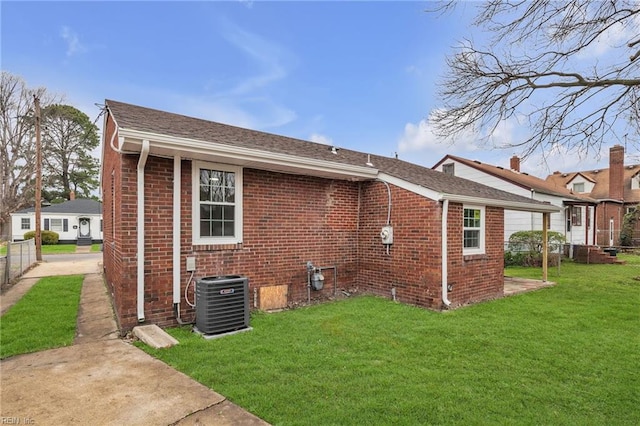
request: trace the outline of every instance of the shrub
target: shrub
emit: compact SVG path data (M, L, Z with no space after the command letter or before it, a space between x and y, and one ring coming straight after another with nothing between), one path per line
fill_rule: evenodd
M640 218L640 208L636 207L636 209L624 215L623 219L622 228L620 234L620 244L623 246L633 246L633 239L634 229L636 221Z
M543 231L519 231L512 234L509 239L508 248L505 252L505 266L540 266L542 263L542 255ZM561 233L553 231L548 231L547 238L550 253L549 258L549 264L556 265L559 260L558 255L554 255L565 241L564 237Z
M47 230L43 230L41 233L42 245L54 245L58 244L59 238L59 234L53 231ZM29 231L24 234L23 238L26 240L35 238L35 231Z

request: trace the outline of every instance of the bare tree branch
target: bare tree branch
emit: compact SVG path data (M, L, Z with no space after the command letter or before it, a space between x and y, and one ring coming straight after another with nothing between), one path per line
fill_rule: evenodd
M640 4L633 0L604 1L576 0L561 2L547 0L515 1L489 0L481 5L474 24L490 32L491 36L485 48L479 48L466 39L454 55L447 58L448 71L439 91L445 107L431 113L430 119L438 136L453 140L460 134L471 131L479 135L479 143L487 144L499 124L508 119L516 119L527 126L530 136L509 145L522 148L526 156L539 148L548 149L561 146L580 154L585 154L617 139L631 135L634 144L639 147L640 123L638 100L640 91L640 50L631 51L638 43ZM436 10L442 13L450 10L455 2L443 2ZM629 61L619 61L626 56L618 51L630 49ZM606 50L613 52L608 55L601 53Z

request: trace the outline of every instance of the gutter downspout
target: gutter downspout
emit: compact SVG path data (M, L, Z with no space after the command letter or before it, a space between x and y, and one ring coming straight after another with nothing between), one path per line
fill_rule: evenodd
M448 235L447 231L448 215L448 206L449 202L448 198L443 200L442 215L442 229L441 233L442 243L441 255L442 259L442 266L441 270L442 276L442 301L445 306L449 307L451 303L448 298L448 264L447 243Z
M137 310L138 322L145 322L144 307L144 264L145 260L144 245L144 225L145 221L144 184L144 171L150 147L148 140L143 140L139 159L137 167L137 253Z
M180 285L181 265L180 260L181 244L180 246L181 228L180 192L181 188L181 156L175 155L173 161L173 235L173 302L176 312L176 318L180 324L180 300L181 296Z

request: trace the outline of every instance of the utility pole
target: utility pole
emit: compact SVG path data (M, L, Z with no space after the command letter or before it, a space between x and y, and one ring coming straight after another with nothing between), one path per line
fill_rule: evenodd
M41 202L42 172L41 132L40 125L41 118L40 101L38 97L34 94L35 124L36 150L36 177L35 200L35 234L36 256L37 261L42 261L42 252L41 248L42 244L41 231Z

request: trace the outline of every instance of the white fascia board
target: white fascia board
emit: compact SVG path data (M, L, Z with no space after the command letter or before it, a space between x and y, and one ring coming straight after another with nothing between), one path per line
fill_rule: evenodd
M523 202L500 200L478 197L441 193L441 200L447 199L452 202L467 204L473 204L496 207L501 207L507 210L511 210L531 212L548 213L553 213L560 212L562 209L554 205L538 204Z
M379 179L388 183L414 193L425 197L435 201L440 201L442 198L440 192L436 191L420 185L415 184L393 176L381 172L378 176Z
M194 154L213 155L256 163L295 167L300 169L326 171L359 178L376 178L379 170L366 166L359 166L322 160L247 148L212 142L206 142L188 138L184 138L120 128L120 135L123 139L120 146L121 150L127 138L133 139L133 143L141 145L143 139L149 140L153 147L182 152L184 158L191 158Z

